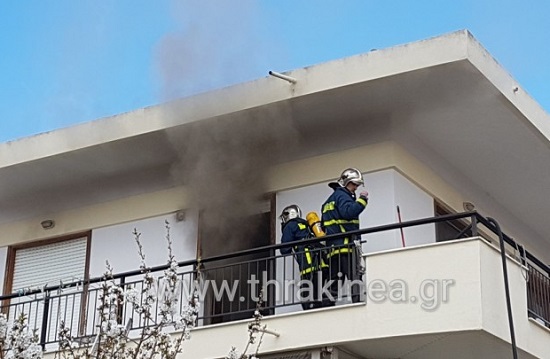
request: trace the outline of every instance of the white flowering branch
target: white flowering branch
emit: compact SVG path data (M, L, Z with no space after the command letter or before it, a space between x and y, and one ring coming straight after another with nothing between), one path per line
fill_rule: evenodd
M26 314L22 313L18 314L10 327L6 316L4 313L0 313L0 359L38 359L42 358L42 348L39 344L39 339L35 329L31 331L28 327Z
M138 254L141 260L140 267L143 276L141 293L134 287L123 288L115 283L111 267L107 261L100 299L100 304L97 309L99 314L99 332L92 345L81 348L70 334L69 330L62 321L58 332L59 340L59 357L65 359L83 359L87 358L108 359L152 359L156 358L175 359L177 355L183 351L182 343L190 338L190 332L196 324L199 311L199 303L197 293L192 293L189 303L180 311L180 299L182 292L182 282L177 272L178 265L173 254L169 223L166 220L165 224L168 247L168 267L159 279L154 278L149 267L146 265L145 256L141 242L141 234L135 228L133 233L138 249ZM131 321L126 326L120 323L120 309L123 305L131 307L133 313L139 317L143 326L135 332L136 336L130 335Z
M263 302L262 296L262 292L260 292L259 298L253 317L254 320L248 324L248 328L249 338L247 343L242 353L237 350L236 347L232 347L230 351L226 357L226 359L259 359L258 355L259 353L263 338L265 334L270 334L279 337L279 334L273 331L268 330L266 324L262 325L262 321L263 317L261 314L261 309ZM250 347L256 343L256 348L253 354L249 355L247 353ZM259 332L260 334L259 338L257 337Z

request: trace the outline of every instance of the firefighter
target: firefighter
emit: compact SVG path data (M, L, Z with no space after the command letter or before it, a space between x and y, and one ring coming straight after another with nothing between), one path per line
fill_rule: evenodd
M329 186L334 190L322 206L322 225L327 235L343 233L359 229L359 215L366 208L368 201L368 191L361 191L357 199L356 192L360 186L364 185L363 177L360 171L355 168L349 168L343 171L338 181L329 183ZM356 250L354 241L358 239L350 236L331 240L327 242L327 254L329 269L329 277L331 281L330 292L335 300L341 293L338 291L343 287L337 283L346 279L352 281L356 279L361 279L359 273L357 273L356 266L361 258L357 258ZM352 285L352 302L359 302L360 296L355 287Z
M314 238L314 235L309 226L306 220L302 218L301 208L294 204L284 208L280 216L282 229L282 243L298 242L291 248L280 248L281 254L288 254L293 253L299 268L301 281L300 286L300 295L302 303L302 307L304 310L322 307L324 304L328 306L331 302L323 301L323 297L319 298L319 286L323 281L323 268L328 268L322 257L323 246L316 243L312 243L305 245L300 244L299 241Z

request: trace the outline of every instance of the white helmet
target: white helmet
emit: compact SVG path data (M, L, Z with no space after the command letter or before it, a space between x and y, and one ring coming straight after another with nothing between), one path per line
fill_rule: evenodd
M283 224L287 223L289 220L300 217L302 216L301 209L296 205L290 205L286 207L285 207L282 212L280 216L281 222Z
M338 182L341 186L346 187L349 182L351 182L357 185L363 185L364 181L361 173L358 169L354 168L347 168L349 169L344 170L341 175L338 181Z

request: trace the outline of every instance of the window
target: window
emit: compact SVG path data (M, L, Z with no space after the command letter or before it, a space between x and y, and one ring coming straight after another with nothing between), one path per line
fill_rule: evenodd
M88 278L89 252L91 232L83 233L9 247L4 288L4 294L19 293L18 297L2 304L3 311L8 313L10 319L24 312L28 318L28 324L31 329L41 328L44 313L48 313L48 317L63 319L71 329L73 333L77 333L83 324L79 314L85 302L85 297L80 288L73 287L50 293L48 304L46 307L44 293L37 294L30 296L25 293L53 286L63 285L72 282L84 282ZM48 328L48 339L55 335L56 327ZM50 321L50 325L56 325L55 321Z
M451 240L458 239L459 235L462 238L467 237L472 235L471 229L466 230L467 224L462 220L457 219L457 220L438 222L436 224L436 242L446 241ZM441 216L451 214L456 212L450 209L442 203L437 200L434 201L435 212L435 216Z

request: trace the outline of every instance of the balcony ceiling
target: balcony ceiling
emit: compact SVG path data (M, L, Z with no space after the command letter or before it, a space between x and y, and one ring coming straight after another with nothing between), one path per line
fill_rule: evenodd
M550 143L540 123L548 122L548 116L528 96L483 50L476 50L477 43L465 31L393 49L383 50L291 72L298 81L296 85L271 77L183 100L175 105L167 104L44 134L0 145L0 224L174 186L172 166L186 149L185 137L191 125L207 130L220 123L245 119L247 128L268 127L278 121L287 121L295 136L291 142L296 145L285 153L294 157L307 157L391 139L411 148L421 149L428 154L423 160L436 170L439 165L455 170L542 236L550 232L550 224L545 215L549 213ZM180 109L181 115L174 115L174 108ZM285 161L284 156L272 160Z

